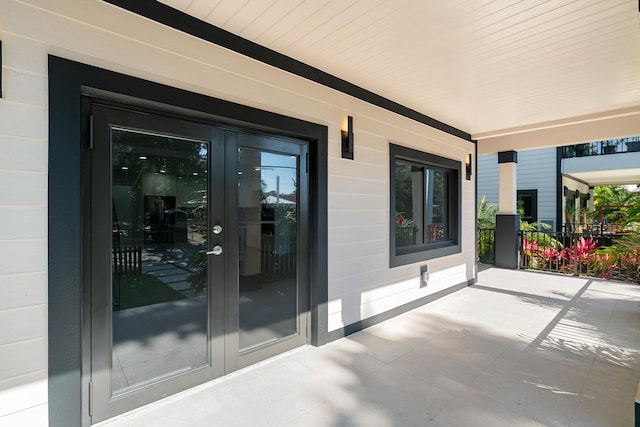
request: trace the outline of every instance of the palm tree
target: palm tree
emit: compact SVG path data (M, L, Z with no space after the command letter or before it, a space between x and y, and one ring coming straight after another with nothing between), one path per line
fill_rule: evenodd
M596 187L594 191L594 204L596 208L595 214L604 218L608 218L612 223L626 223L630 222L629 217L630 212L623 207L628 207L632 209L640 210L637 206L640 202L640 192L636 191L629 191L626 187L618 185L608 186Z
M477 213L477 223L478 229L491 229L495 228L496 215L499 208L494 204L486 201L486 196L483 195L478 202Z

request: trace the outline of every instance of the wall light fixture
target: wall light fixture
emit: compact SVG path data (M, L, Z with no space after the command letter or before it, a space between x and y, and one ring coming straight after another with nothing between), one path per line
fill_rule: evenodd
M347 116L346 131L344 128L345 126L343 125L343 129L341 130L342 154L342 158L354 160L354 146L353 123L353 116Z

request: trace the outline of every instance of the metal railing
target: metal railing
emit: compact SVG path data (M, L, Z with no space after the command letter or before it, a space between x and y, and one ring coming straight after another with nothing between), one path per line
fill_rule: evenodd
M636 152L640 151L640 136L631 137L609 140L598 141L562 147L562 157L565 158L582 157L602 155L629 152Z
M605 234L600 233L595 230L595 232L584 231L579 233L531 231L520 231L520 268L556 272L581 276L588 276L629 281L640 281L640 268L637 254L630 253L616 258L598 250L609 246L618 238L622 237L622 234L609 233Z
M495 260L495 229L478 229L478 234L477 238L478 244L478 261L481 263L490 264L494 264Z
M623 236L623 233L602 233L596 228L595 230L578 232L550 231L519 231L519 268L554 272L579 276L588 276L629 281L640 282L640 254L631 251L623 256L613 257L602 252L601 249L608 247L617 239ZM492 265L495 261L495 229L479 229L477 237L478 247L478 262Z

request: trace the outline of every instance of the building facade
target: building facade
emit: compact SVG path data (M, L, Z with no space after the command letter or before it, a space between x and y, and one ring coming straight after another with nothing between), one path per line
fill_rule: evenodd
M517 167L517 190L518 206L523 212L522 219L530 223L537 222L548 224L552 230L560 230L569 223L569 232L579 224L586 225L594 222L588 215L594 208L593 189L598 186L611 185L636 185L640 180L640 153L638 137L628 137L550 148L544 148L519 152ZM486 155L478 157L478 197L485 197L486 201L497 205L499 201L498 188L498 168L497 155Z
M475 274L475 172L466 177L465 165L476 148L469 135L381 101L346 84L303 68L297 74L279 54L261 49L252 57L241 40L216 36L215 27L202 27L200 33L184 31L180 16L167 12L164 23L105 2L0 2L0 39L2 43L2 96L0 106L0 324L0 355L0 425L87 426L301 345L321 345L473 283ZM351 139L343 122L352 117Z

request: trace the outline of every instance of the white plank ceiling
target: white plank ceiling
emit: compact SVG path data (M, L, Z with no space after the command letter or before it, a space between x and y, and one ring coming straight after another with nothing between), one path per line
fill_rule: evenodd
M535 128L541 123L566 120L585 115L606 115L612 111L622 109L640 110L640 23L637 0L249 0L161 0L166 4L233 33L318 68L474 135L499 134L514 128Z

